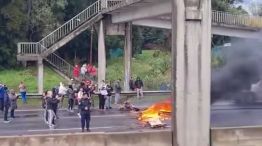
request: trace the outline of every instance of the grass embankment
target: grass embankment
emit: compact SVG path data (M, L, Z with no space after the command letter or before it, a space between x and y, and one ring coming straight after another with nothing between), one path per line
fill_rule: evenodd
M170 68L171 70L171 59L170 54L166 52L145 50L143 53L136 56L132 59L131 67L132 75L134 79L139 76L144 82L146 90L158 90L161 84L165 83L166 84L170 83L171 73ZM27 69L23 68L7 70L0 71L0 81L8 85L10 89L15 89L17 92L20 81L24 81L28 89L28 93L37 93L37 67L28 67ZM111 80L113 81L119 79L124 79L124 64L123 57L113 59L109 59L107 62L107 80ZM60 80L61 81L67 84L67 81L60 76L51 69L45 66L44 71L44 89L49 90L53 87L59 84Z
M17 92L18 90L18 86L21 81L24 81L25 85L26 84L28 92L31 93L36 93L37 91L37 68L35 67L30 67L26 68L22 68L16 69L4 70L0 71L0 82L4 83L4 84L8 85L9 89L15 89ZM64 78L60 76L51 69L48 67L44 67L44 88L45 90L49 90L53 87L60 84L58 83L62 81L62 82L67 83L67 82Z
M132 75L134 80L135 78L139 76L144 82L145 86L145 89L155 90L159 89L161 84L168 84L170 83L171 75L171 58L170 53L166 52L157 51L149 50L144 50L143 53L136 56L132 59L131 68ZM107 75L106 73L107 80L111 80L124 79L124 62L123 57L119 58L113 59L108 60L107 65Z

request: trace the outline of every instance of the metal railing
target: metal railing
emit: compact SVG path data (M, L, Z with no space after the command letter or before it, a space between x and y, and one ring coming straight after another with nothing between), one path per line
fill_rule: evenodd
M95 16L100 13L102 9L113 7L121 3L123 1L121 0L97 0L97 1L81 12L65 23L49 34L38 42L30 43L31 42L22 43L18 43L18 53L21 54L29 54L28 51L32 52L30 53L32 54L37 53L35 54L40 54L47 50L48 48L75 30L84 23L88 21ZM38 47L42 45L43 47Z
M110 8L117 6L122 3L122 0L106 0L107 2L106 1L107 6L105 7Z
M27 55L38 54L40 53L41 47L38 43L32 42L34 43L26 42L20 42L22 43L18 43L18 54L23 54Z
M73 74L73 66L65 60L59 56L55 53L52 53L50 54L44 59L52 65L57 69L68 77L71 78L73 77L72 72Z
M53 66L59 71L65 75L69 78L74 78L73 76L73 72L74 66L72 65L62 58L55 53L52 53L50 54L44 59L48 62ZM94 81L92 77L90 77L87 73L84 78L87 79ZM82 80L76 79L76 78L74 79L80 81Z
M41 44L47 48L47 49L52 45L66 36L71 32L77 28L85 22L86 22L95 15L99 13L101 10L101 0L99 0L97 1L84 10L71 19L55 30L38 42ZM46 50L42 50L42 52L44 51Z
M230 25L236 26L251 27L258 28L262 28L262 17L252 16L249 15L233 14L226 12L216 11L212 11L212 22L214 23Z

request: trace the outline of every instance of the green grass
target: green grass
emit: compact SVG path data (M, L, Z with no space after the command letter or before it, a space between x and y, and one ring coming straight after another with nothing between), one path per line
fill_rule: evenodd
M149 50L145 50L142 52L143 53L136 56L132 59L131 68L132 75L134 79L139 76L144 82L146 90L150 90L159 89L160 84L165 83L169 83L171 78L171 57L169 53L159 51ZM107 75L106 73L107 80L111 80L124 79L124 62L123 57L119 57L121 58L117 58L108 60L107 65Z
M160 84L165 83L169 83L171 78L171 57L169 53L159 51L149 50L145 50L140 54L135 56L132 60L131 67L132 75L134 79L139 76L144 82L145 86L145 90L155 90L159 89ZM6 70L0 71L0 81L9 86L10 89L14 89L18 92L18 86L21 81L24 81L27 87L29 93L33 93L37 92L37 67L29 67L27 68L22 68ZM109 59L107 62L107 80L111 80L113 81L119 79L124 79L124 64L123 57L113 59ZM45 66L44 71L44 90L49 90L53 87L59 84L61 81L67 84L67 81L57 74L51 69Z
M35 67L27 67L29 68L24 69L26 68L13 69L0 71L0 81L5 84L8 85L9 88L18 91L18 86L21 81L24 81L25 85L26 84L28 92L31 93L36 93L37 91L37 68ZM53 87L60 84L58 83L61 82L67 83L67 82L64 78L60 76L51 69L47 67L44 67L44 88L45 90L49 90Z

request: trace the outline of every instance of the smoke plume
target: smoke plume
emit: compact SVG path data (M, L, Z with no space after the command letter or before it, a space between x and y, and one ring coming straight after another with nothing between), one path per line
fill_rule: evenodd
M211 90L211 94L212 102L216 101L217 99L224 98L231 99L235 97L238 93L246 90L250 90L252 84L257 83L262 77L262 41L256 40L243 39L239 39L231 42L231 46L222 49L222 53L224 57L225 64L221 67L212 70Z

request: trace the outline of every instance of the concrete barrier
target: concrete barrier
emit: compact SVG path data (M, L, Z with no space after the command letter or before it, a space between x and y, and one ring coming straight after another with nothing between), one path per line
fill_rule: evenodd
M233 127L231 128L213 128L211 134L211 136L212 146L262 146L262 127Z
M150 132L132 132L110 133L84 133L64 134L42 135L15 136L0 137L0 146L124 146L122 145L129 146L172 146L172 136L171 131L152 131Z

